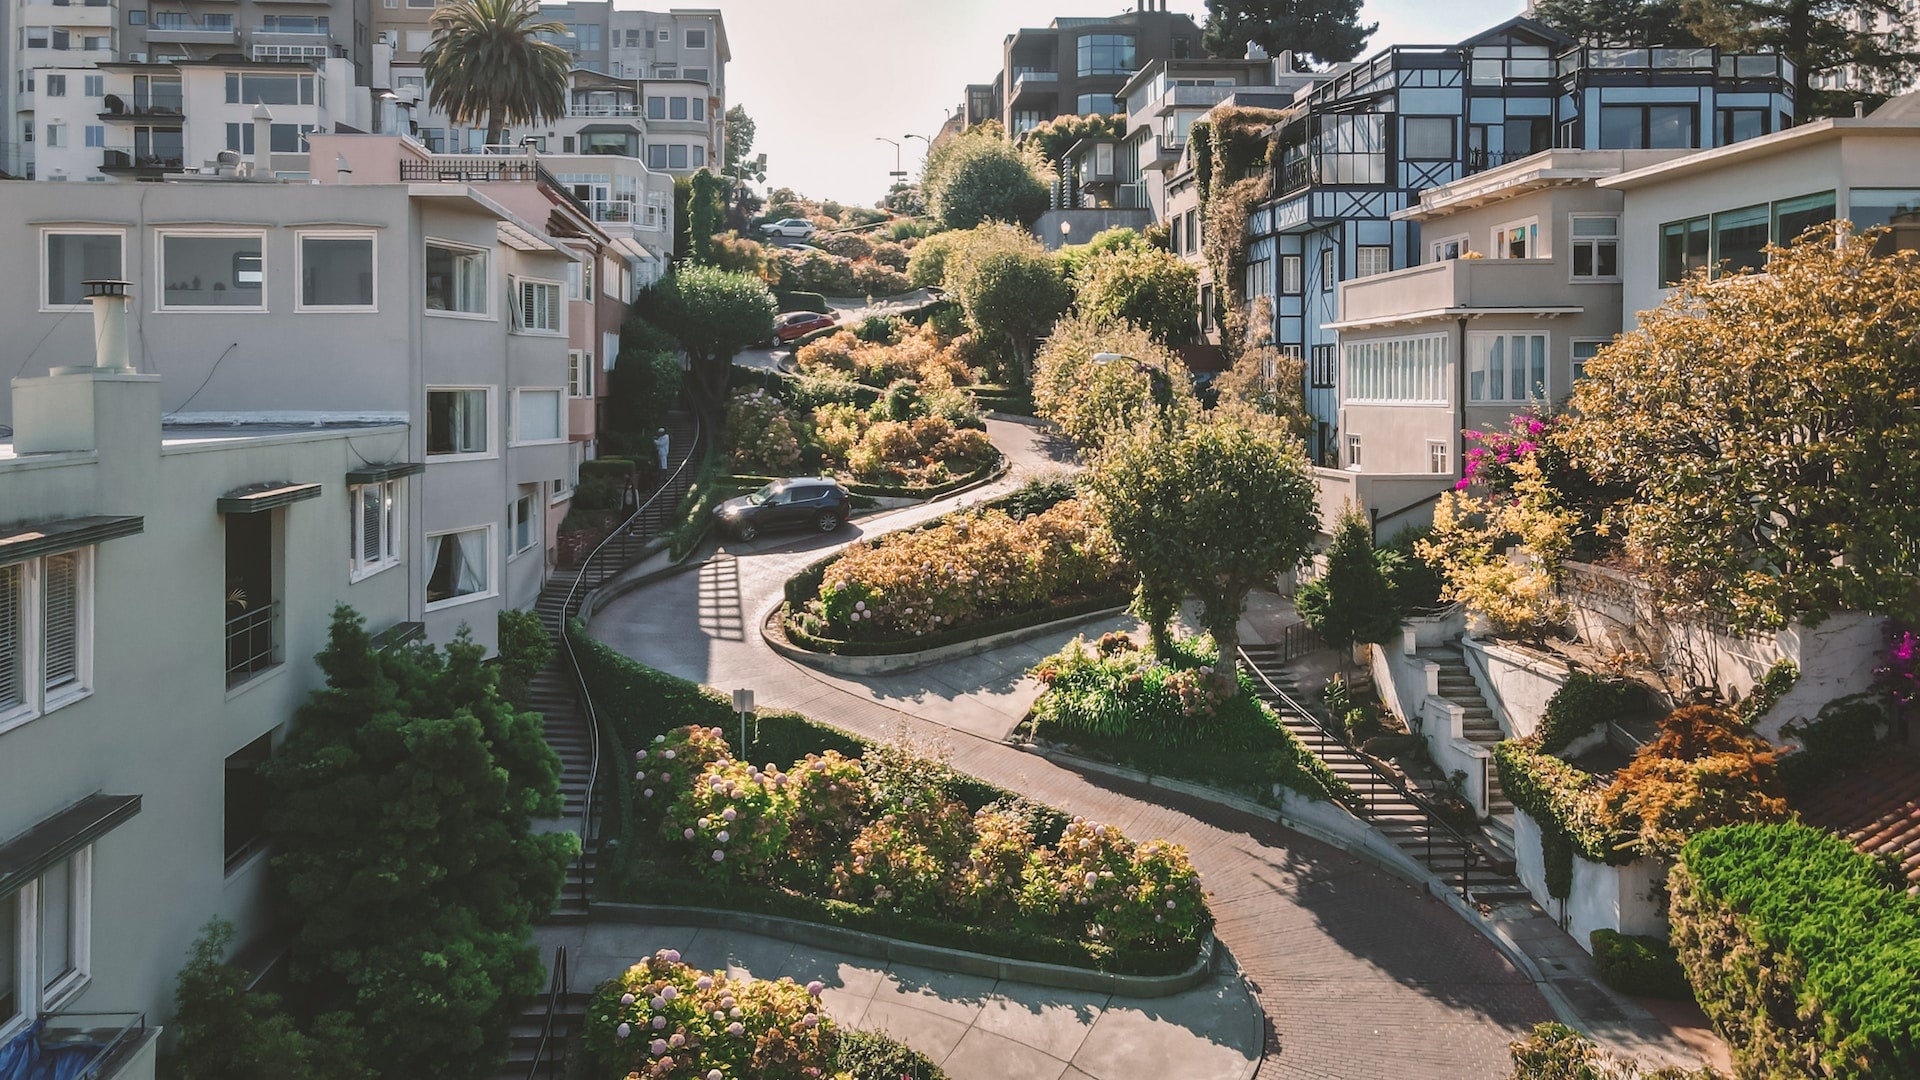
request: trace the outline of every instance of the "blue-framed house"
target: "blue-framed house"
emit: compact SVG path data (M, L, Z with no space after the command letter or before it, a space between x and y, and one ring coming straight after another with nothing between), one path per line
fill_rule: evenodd
M1310 92L1273 131L1273 195L1250 220L1249 263L1270 265L1246 277L1272 293L1275 342L1305 360L1307 408L1315 424L1308 451L1322 464L1337 464L1339 391L1337 335L1339 282L1476 251L1493 257L1504 244L1524 256L1529 237L1423 238L1418 224L1391 216L1417 202L1420 191L1550 148L1618 149L1711 148L1782 129L1794 123L1793 67L1775 54L1729 54L1711 48L1587 48L1539 22L1519 16L1453 46L1395 46L1333 75Z

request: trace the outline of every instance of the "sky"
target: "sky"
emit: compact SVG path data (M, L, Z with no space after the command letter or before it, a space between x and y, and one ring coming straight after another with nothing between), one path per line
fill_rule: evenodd
M900 167L917 177L926 144L905 134L933 137L969 83L988 81L999 70L1004 37L1023 26L1043 26L1054 17L1114 15L1136 0L720 0L686 6L717 6L723 14L732 56L727 72L729 105L742 105L758 126L753 151L767 154L769 186L787 186L809 196L871 206L887 192L896 152L881 137L900 142ZM1367 0L1362 18L1380 23L1363 56L1392 44L1449 43L1518 14L1522 0ZM1167 8L1204 22L1204 0L1171 0ZM619 7L656 7L641 0L622 0Z

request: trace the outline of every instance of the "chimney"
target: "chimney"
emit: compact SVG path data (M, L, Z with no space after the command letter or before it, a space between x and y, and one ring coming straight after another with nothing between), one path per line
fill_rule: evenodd
M271 132L272 112L263 102L257 105L252 114L254 134L254 176L259 177L269 177L273 176L271 161Z
M129 282L114 280L91 280L83 282L92 308L95 351L95 368L101 371L132 375L134 370L129 358L126 318Z
M1853 117L1858 119L1866 117L1865 104L1865 100L1856 100L1853 104Z

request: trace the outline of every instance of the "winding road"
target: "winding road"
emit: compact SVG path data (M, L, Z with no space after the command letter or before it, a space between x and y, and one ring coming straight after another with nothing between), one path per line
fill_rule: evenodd
M1267 1047L1259 1078L1490 1080L1508 1069L1507 1042L1553 1014L1535 986L1482 936L1439 902L1361 860L1263 819L1171 793L1063 768L954 722L972 679L982 694L1004 692L1003 677L961 661L928 672L927 691L906 700L863 694L774 653L759 636L758 625L781 600L785 578L830 549L861 537L897 529L1009 489L1037 471L1062 467L1063 455L1032 427L989 420L989 434L1013 464L1009 475L989 488L863 520L834 537L766 537L748 544L727 544L695 571L659 580L604 605L591 621L594 634L630 657L721 690L751 686L759 705L792 709L871 738L909 737L948 748L955 767L1075 814L1109 822L1139 840L1159 836L1187 846L1210 894L1220 940L1229 949L1267 1017Z

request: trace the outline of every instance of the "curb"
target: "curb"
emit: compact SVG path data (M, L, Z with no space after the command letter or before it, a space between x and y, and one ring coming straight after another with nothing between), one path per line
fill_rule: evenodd
M775 652L790 660L836 675L861 676L896 673L1043 636L1087 622L1106 618L1128 609L1125 603L915 652L863 655L846 655L813 651L795 645L778 629L781 607L776 607L760 623L760 636Z
M1226 952L1209 932L1196 961L1182 972L1165 976L1127 975L995 956L912 942L860 930L771 915L698 907L620 903L595 903L590 906L592 921L689 926L750 932L802 945L834 949L859 956L1038 986L1149 998L1167 997L1192 989L1212 977Z

